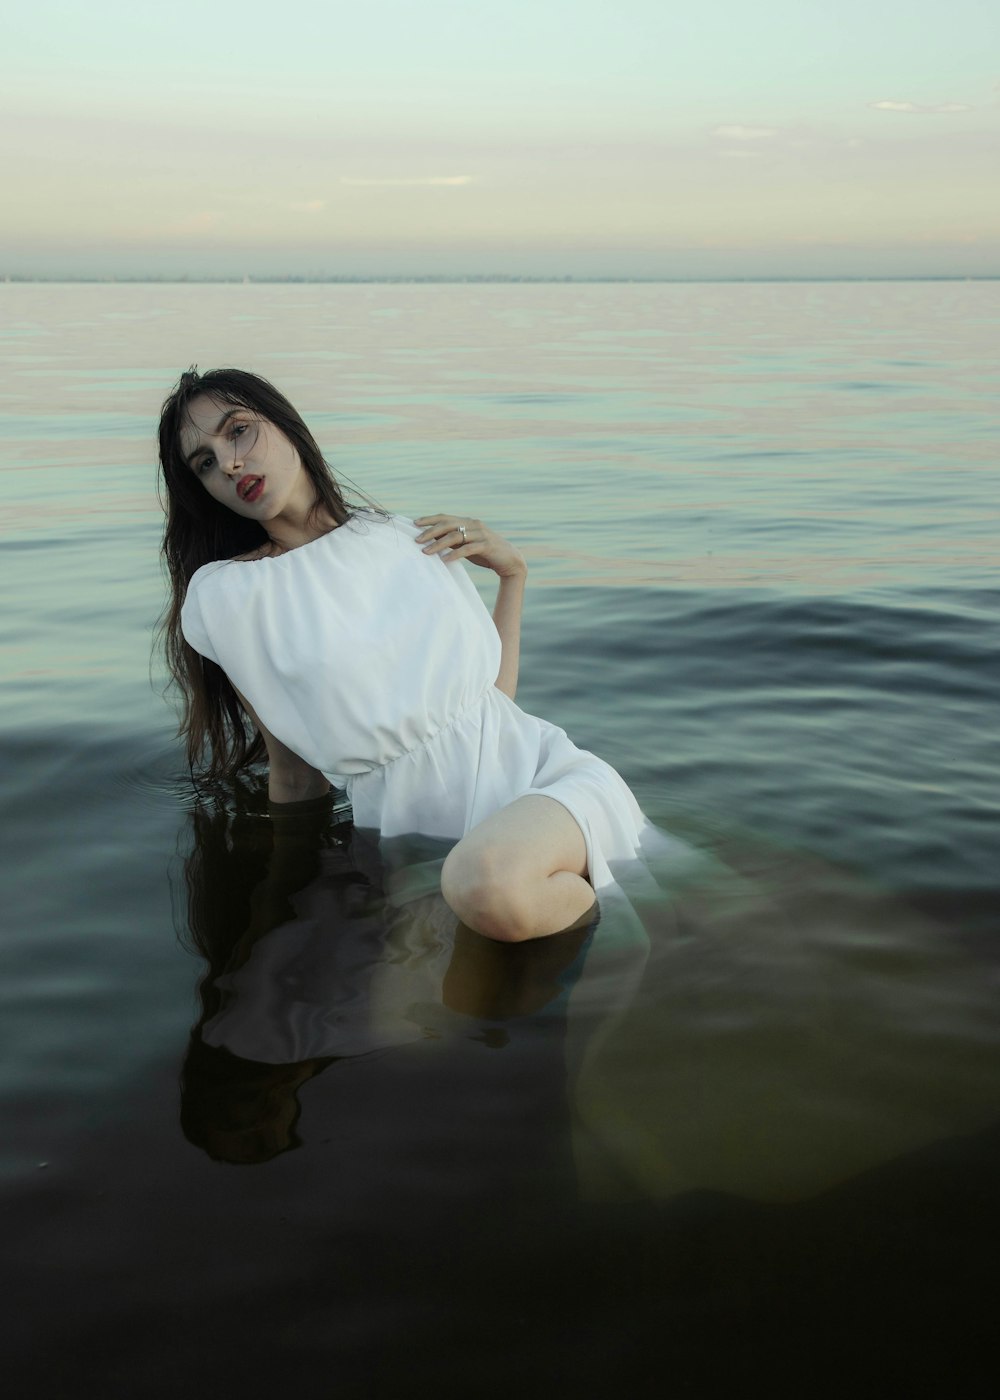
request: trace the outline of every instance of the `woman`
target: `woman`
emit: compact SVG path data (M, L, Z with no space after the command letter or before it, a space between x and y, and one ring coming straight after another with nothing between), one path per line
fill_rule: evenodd
M569 929L592 914L595 890L614 884L609 862L634 857L649 826L622 779L599 758L577 749L562 731L521 711L514 702L526 564L519 550L478 521L449 514L432 514L410 522L370 509L350 509L307 427L290 403L267 381L243 370L184 374L163 406L159 431L160 461L167 497L164 551L173 590L165 628L168 659L185 701L182 725L192 765L209 755L208 775L225 778L267 753L270 801L281 804L323 797L333 780L346 783L358 827L375 827L385 839L413 832L456 841L442 866L441 893L462 922L492 939L519 941ZM494 571L500 583L491 621L460 560Z

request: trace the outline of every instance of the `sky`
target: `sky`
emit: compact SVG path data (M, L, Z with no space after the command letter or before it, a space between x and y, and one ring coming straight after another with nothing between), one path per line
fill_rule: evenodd
M33 0L10 11L4 25L4 80L0 94L0 276L296 276L467 275L674 277L1000 275L1000 15L995 0L674 0L281 0L173 0L155 8L129 0Z

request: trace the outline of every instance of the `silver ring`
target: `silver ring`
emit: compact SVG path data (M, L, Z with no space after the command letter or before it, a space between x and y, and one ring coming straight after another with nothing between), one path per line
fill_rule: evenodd
M463 544L467 543L467 530L465 524L460 524L456 527L462 536Z

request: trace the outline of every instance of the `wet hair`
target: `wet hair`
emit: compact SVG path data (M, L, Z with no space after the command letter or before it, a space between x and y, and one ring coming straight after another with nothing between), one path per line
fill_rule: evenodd
M279 430L295 448L315 490L314 515L343 524L352 513L312 434L295 408L269 381L254 373L230 367L200 374L194 368L184 373L163 404L158 430L161 498L166 517L162 549L171 592L159 629L169 673L182 701L179 733L185 738L189 767L211 781L231 780L241 769L265 758L263 742L246 715L227 676L218 665L198 654L182 636L180 616L188 584L195 571L206 563L233 558L261 547L269 538L261 523L236 514L207 493L185 459L180 436L190 421L190 404L195 398L206 395L225 406L242 407Z

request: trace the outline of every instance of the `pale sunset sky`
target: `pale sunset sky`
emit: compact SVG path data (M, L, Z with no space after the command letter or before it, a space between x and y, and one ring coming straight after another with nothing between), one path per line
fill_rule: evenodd
M4 23L0 276L162 276L488 274L601 276L876 276L1000 274L1000 13L995 0L711 0L681 5L664 0L333 0L329 3L178 0L155 6L131 0L35 0L12 9Z

